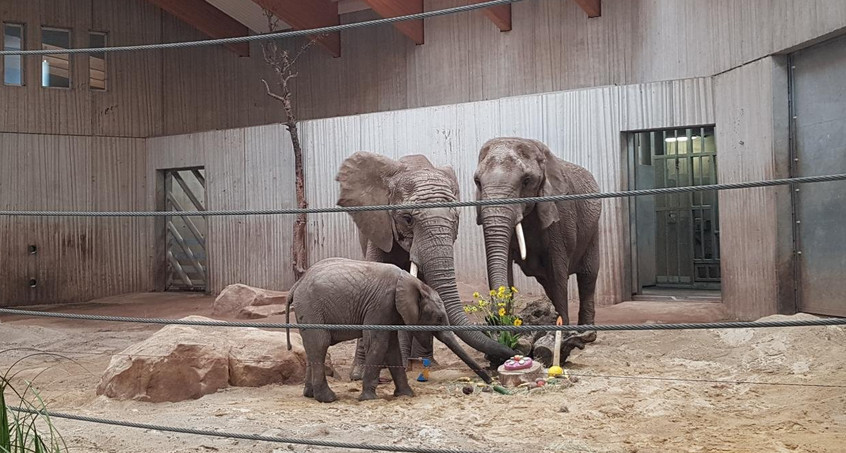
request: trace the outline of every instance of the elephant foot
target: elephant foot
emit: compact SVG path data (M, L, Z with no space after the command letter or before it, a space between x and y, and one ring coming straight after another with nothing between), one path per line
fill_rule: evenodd
M304 388L303 392L303 396L308 398L312 398L314 397L314 393L313 389L311 385L305 385Z
M375 391L371 390L364 390L359 397L359 401L365 401L378 399L378 397Z
M409 387L405 387L401 388L399 387L395 389L394 394L395 397L400 397L404 396L413 397L415 396L414 391Z
M352 369L350 373L350 380L353 381L358 381L362 379L363 375L363 368L362 364L358 363L353 363Z
M318 401L322 403L329 403L333 402L337 400L336 394L330 389L326 387L325 391L314 392L314 398Z
M589 343L594 342L597 338L597 332L595 331L588 331L590 332L585 332L580 335L580 338L583 343Z

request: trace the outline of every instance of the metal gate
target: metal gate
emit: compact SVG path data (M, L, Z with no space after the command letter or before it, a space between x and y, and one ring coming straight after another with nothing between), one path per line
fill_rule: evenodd
M791 58L791 90L793 125L793 176L807 176L846 173L846 36L795 53ZM846 232L846 181L800 185L794 193L796 224L796 253L799 281L799 305L801 311L836 316L846 316Z
M638 286L667 286L718 289L720 281L719 213L716 193L710 191L641 197L636 202L633 222L638 271ZM633 134L631 141L635 188L643 189L716 184L716 146L713 126L692 128L642 132Z
M167 278L165 286L165 290L205 291L207 286L207 260L206 249L207 217L175 215L166 217L165 225L166 233ZM174 212L206 211L205 184L205 172L203 168L164 170L165 194L165 210Z

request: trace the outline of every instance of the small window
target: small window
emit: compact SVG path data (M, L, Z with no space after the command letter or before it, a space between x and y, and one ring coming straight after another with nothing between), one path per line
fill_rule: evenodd
M106 90L107 86L107 70L106 65L105 52L93 52L89 54L89 86L91 90L102 91ZM107 47L107 34L99 32L89 32L89 48L103 48Z
M4 85L20 86L24 85L24 78L23 55L4 55ZM4 25L4 50L24 50L24 25L8 23Z
M43 55L42 64L42 87L70 88L71 76L71 62L69 54L51 54L49 55ZM71 35L70 30L47 28L42 28L42 49L47 50L70 49Z

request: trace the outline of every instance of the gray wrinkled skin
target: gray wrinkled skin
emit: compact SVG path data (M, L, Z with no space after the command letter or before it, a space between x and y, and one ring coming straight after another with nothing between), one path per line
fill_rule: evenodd
M469 323L457 290L454 263L454 245L458 230L459 214L457 209L408 210L350 213L358 229L362 248L366 260L393 264L408 271L412 261L419 267L418 277L438 292L445 305L450 325L465 325ZM409 155L397 160L373 153L356 152L344 161L336 178L340 185L340 196L337 204L344 207L355 206L445 202L457 201L459 197L458 183L452 167L436 167L423 155ZM458 336L471 347L499 360L504 360L516 353L479 332L457 332ZM411 336L400 333L400 340L403 364L409 358L432 358L432 335ZM364 349L359 341L351 379L360 379Z
M491 288L513 285L512 263L516 262L527 276L536 278L565 324L569 324L568 307L568 276L575 273L577 277L580 301L578 324L594 324L594 299L599 262L599 223L601 204L599 200L576 201L550 202L521 205L493 206L477 208L477 223L483 226L489 284ZM476 199L483 200L599 192L598 184L592 174L584 168L557 158L542 142L521 138L503 137L490 140L483 145L479 154L478 167L474 177L477 188ZM514 228L522 222L527 252L526 261L521 259ZM593 341L596 332L592 332L585 340Z
M328 258L315 263L291 289L288 300L288 313L293 309L298 324L400 325L448 325L446 310L438 293L418 279L394 265L337 258ZM381 331L319 330L301 330L301 335L308 362L303 395L321 402L334 402L338 397L328 386L324 365L328 347L341 342L360 338L365 351L363 379L363 389L359 400L375 399L380 368L389 367L395 386L394 396L413 396L402 362L397 332ZM490 383L490 378L459 344L452 332L438 332L433 335L445 344L485 381ZM413 332L414 337L422 332Z

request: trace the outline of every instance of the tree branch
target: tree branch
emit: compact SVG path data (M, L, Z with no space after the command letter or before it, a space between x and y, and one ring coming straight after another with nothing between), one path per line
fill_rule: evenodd
M267 93L267 95L271 97L280 101L285 102L285 98L272 92L267 81L263 78L262 81L265 86Z

